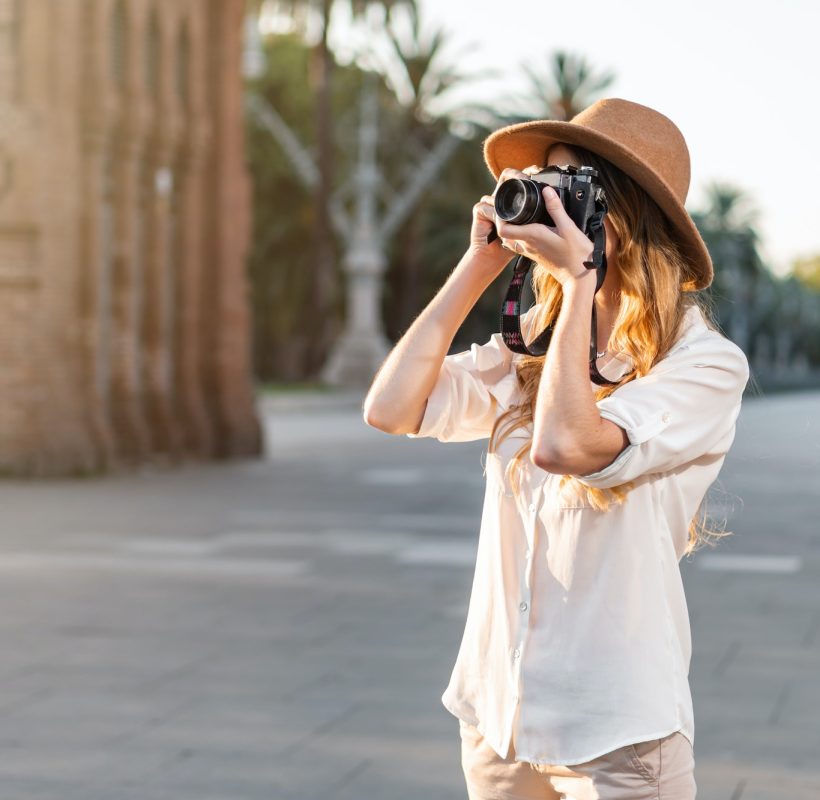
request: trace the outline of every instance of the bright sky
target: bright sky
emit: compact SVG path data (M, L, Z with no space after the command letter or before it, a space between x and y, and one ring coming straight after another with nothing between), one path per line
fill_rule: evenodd
M717 179L747 190L759 210L764 256L777 273L785 273L794 257L820 253L820 160L812 150L818 140L820 116L817 81L820 76L820 4L803 0L781 0L775 3L752 0L692 0L672 3L655 0L577 0L555 4L544 0L419 0L424 28L443 26L453 35L448 51L464 73L479 74L484 70L499 70L501 76L478 80L458 90L457 99L487 101L527 89L520 65L528 62L546 72L547 56L559 48L585 56L598 70L611 69L617 79L607 94L650 105L673 119L686 137L692 160L692 181L687 205L691 209L701 206L703 185Z

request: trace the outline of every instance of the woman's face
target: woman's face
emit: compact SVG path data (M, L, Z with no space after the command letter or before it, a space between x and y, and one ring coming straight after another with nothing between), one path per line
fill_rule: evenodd
M558 143L552 146L549 150L547 164L544 166L560 166L564 167L570 165L577 167L582 166L582 163L572 149L566 145ZM617 251L618 237L613 228L609 219L605 216L604 221L604 225L606 233L606 251L608 267L614 266L615 255Z

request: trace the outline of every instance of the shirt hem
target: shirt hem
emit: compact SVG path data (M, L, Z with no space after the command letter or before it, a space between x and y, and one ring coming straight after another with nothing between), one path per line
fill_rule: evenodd
M516 761L526 761L534 764L558 766L576 766L587 762L629 745L665 737L679 731L692 743L691 738L683 728L683 724L679 723L674 727L665 729L661 731L643 735L637 737L633 736L614 746L610 746L605 750L597 751L591 755L556 760L532 758L516 752Z
M524 761L533 764L559 766L574 766L588 762L615 750L637 743L665 737L680 731L694 748L693 738L682 721L678 721L674 727L638 736L632 736L613 746L609 746L604 750L595 751L592 755L559 759L534 758L517 751L514 754L514 760L520 762ZM486 732L480 728L480 721L476 718L457 710L456 706L442 699L442 704L453 716L469 725L474 726L482 736L486 738Z
M470 725L477 726L479 721L476 717L471 718L469 715L464 715L462 711L457 710L455 706L442 698L441 702L447 711L460 720Z

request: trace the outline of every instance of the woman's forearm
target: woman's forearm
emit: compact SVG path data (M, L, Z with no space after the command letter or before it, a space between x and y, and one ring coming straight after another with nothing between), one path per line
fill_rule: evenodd
M531 460L538 466L553 473L584 474L595 471L609 463L624 445L623 431L612 423L601 418L590 387L589 366L590 327L595 285L595 273L591 272L576 280L570 280L564 285L562 305L545 361L536 399Z
M441 288L395 345L379 369L363 403L364 418L369 425L390 433L399 434L416 431L423 414L427 399L438 377L444 359L458 330L477 301L497 276L508 258L508 254L502 254L503 262L499 261L499 256L478 255L468 250L451 273Z

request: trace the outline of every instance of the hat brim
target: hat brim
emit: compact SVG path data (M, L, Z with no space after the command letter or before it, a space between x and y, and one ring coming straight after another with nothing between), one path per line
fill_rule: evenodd
M638 183L658 205L670 220L678 234L682 253L691 267L691 274L682 285L683 290L700 290L709 286L713 278L713 266L709 252L693 220L667 183L636 154L612 138L587 127L569 122L546 120L538 120L514 124L495 131L486 138L483 145L484 159L490 171L497 180L504 168L523 169L532 165L542 166L545 162L547 149L554 144L562 143L584 147L609 161Z

